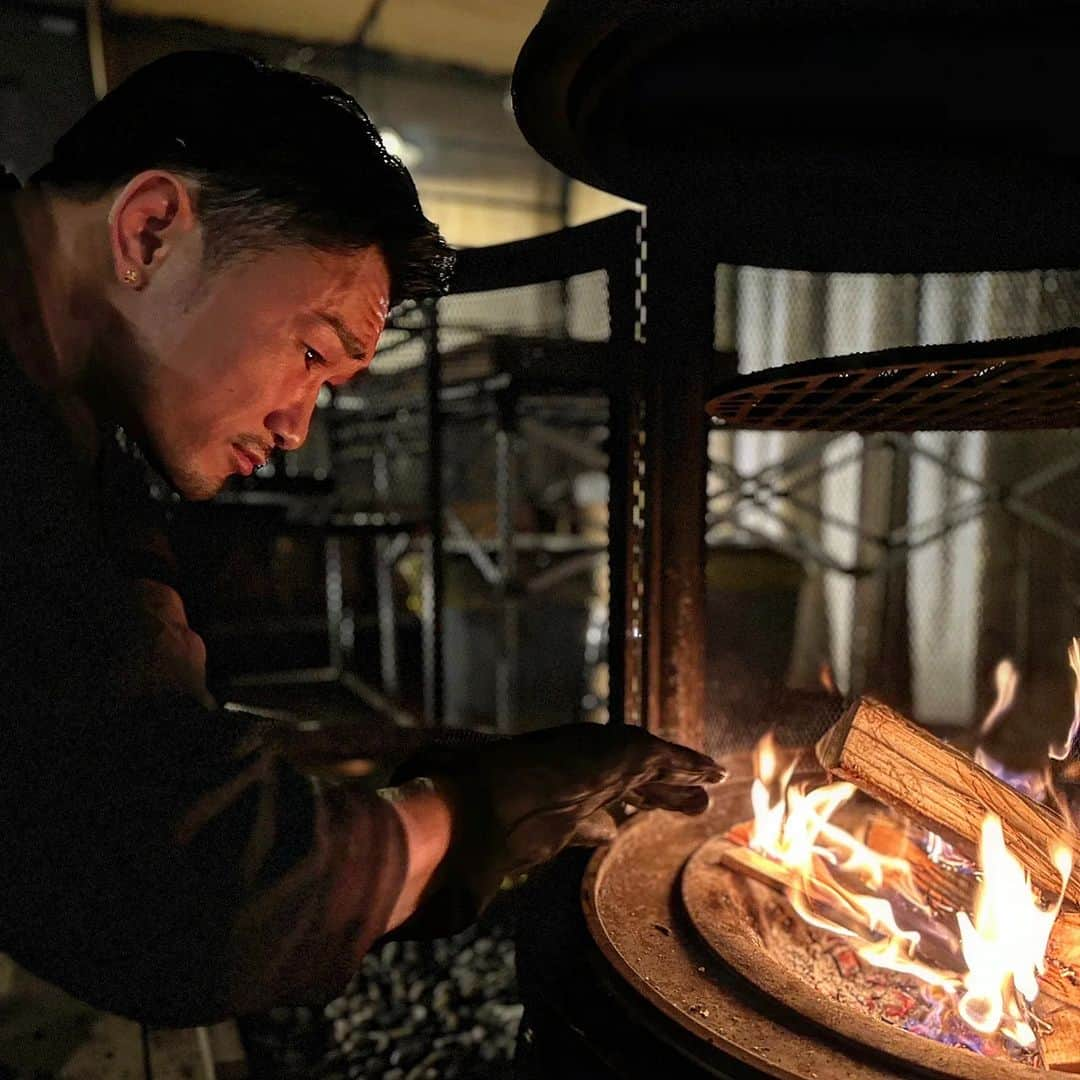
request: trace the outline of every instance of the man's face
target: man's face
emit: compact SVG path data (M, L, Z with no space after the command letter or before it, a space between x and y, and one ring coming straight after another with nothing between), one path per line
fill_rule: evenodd
M135 327L143 356L133 404L142 436L155 460L183 496L194 499L212 498L231 475L250 475L275 448L292 451L304 443L321 386L343 384L369 364L388 312L389 276L383 255L375 248L340 255L295 248L284 248L229 264L191 290L179 287L180 302L149 307Z

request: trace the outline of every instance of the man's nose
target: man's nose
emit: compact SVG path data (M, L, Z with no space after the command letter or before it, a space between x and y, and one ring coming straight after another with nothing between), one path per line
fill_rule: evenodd
M275 448L287 451L297 450L306 440L316 402L316 395L309 395L287 407L275 410L266 417L265 423L273 438Z

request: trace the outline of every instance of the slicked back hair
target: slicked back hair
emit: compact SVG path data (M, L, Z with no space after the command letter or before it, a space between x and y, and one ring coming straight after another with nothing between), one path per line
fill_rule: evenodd
M321 78L274 67L237 52L182 52L166 56L138 70L98 102L56 143L51 160L29 179L32 186L49 184L74 199L94 199L146 169L163 168L194 181L197 213L204 228L207 264L213 269L242 254L303 245L317 250L346 251L378 246L387 262L391 284L390 305L443 294L453 265L453 255L434 224L422 213L414 183L404 165L386 150L373 124L351 95Z

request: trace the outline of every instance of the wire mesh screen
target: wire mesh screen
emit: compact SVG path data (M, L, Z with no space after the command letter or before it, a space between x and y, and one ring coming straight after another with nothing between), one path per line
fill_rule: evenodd
M918 432L862 436L841 432L715 432L710 437L708 540L714 592L751 553L762 565L738 578L743 605L760 614L752 646L746 649L710 599L710 677L729 669L746 678L808 689L834 683L842 692L875 692L928 723L965 725L976 722L993 699L995 665L1010 656L1020 672L1021 695L1001 738L1044 747L1071 719L1071 686L1065 651L1077 620L1080 514L1073 512L1080 492L1080 443L1075 432ZM1080 324L1080 273L1073 271L925 275L815 274L724 265L717 268L716 347L737 352L741 372L754 372L802 360L893 348L1033 335ZM731 720L733 692L716 686L710 696L715 742L747 741Z
M365 381L335 402L338 477L352 498L354 518L388 526L375 551L377 570L384 577L379 639L382 689L397 699L416 698L404 683L420 679L416 664L394 654L387 637L401 650L406 628L425 617L435 569L430 560L429 429L426 362L432 333L438 354L441 439L443 696L446 724L509 731L602 715L607 693L604 657L607 612L606 539L607 342L610 334L606 273L599 271L535 285L447 296L434 313L417 308L396 314Z

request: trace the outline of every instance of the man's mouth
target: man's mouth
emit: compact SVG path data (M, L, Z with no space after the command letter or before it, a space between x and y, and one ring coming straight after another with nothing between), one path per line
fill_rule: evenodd
M250 476L253 472L266 464L266 455L242 447L232 443L233 450L238 472L245 476Z

